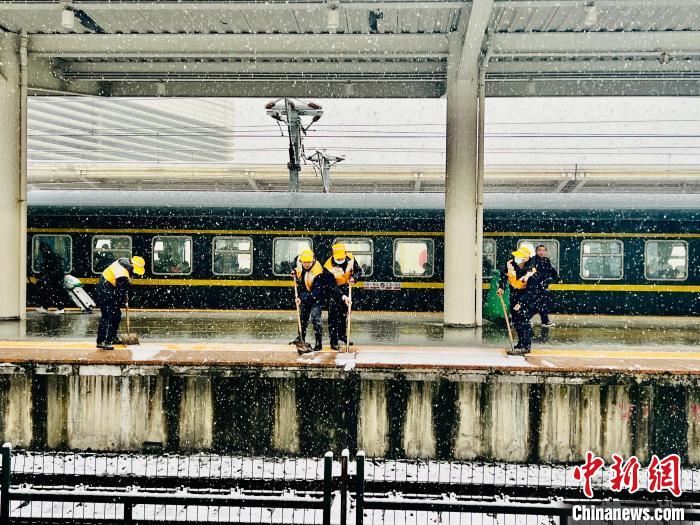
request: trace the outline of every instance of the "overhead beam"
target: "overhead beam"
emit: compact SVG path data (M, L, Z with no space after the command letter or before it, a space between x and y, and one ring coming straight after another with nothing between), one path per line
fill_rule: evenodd
M58 66L55 59L46 58L36 55L28 55L29 86L30 94L55 94L98 95L102 93L103 87L99 81L83 82L75 85L65 81L61 74L61 70Z
M110 83L110 96L133 97L148 97L159 96L182 97L278 97L282 95L290 97L305 98L311 97L322 98L438 98L444 95L445 82L359 82L355 83L341 82L318 82L310 83L301 78L297 81L251 82L253 81L165 82L165 92L159 92L158 86L164 84L159 82L139 82L127 81Z
M658 73L670 75L678 73L695 73L700 72L700 56L692 60L685 60L669 59L666 63L660 60L661 54L655 53L653 58L642 60L575 60L521 61L493 60L489 63L488 78L492 79L509 76L513 77L534 76L540 75L547 76L560 76L572 73L582 74L599 73L623 73L627 74L644 73Z
M71 5L76 8L93 11L142 11L175 12L179 13L190 10L209 12L214 11L294 11L327 9L327 0L290 2L289 0L267 0L263 2L241 1L184 1L173 2L149 1L109 3L102 1L89 1L72 0ZM380 5L376 2L356 2L352 0L335 0L341 8L348 10L372 10L382 8L395 10L446 9L460 9L467 5L466 1L444 0L425 0L421 1L399 0L383 0ZM38 13L53 11L59 11L64 8L61 3L53 3L32 2L31 10ZM28 9L27 1L14 1L4 1L0 6L0 11L24 11Z
M457 79L461 80L466 78L478 70L474 65L478 60L481 53L482 45L490 18L493 5L493 0L473 0L468 22L464 38L459 66L457 73Z
M664 6L683 7L700 7L700 0L595 0L595 4L599 7L606 6L618 8L642 8L651 6L656 7ZM587 3L583 0L495 0L495 5L497 8L514 7L526 9L537 8L581 8Z
M445 58L448 52L448 39L446 34L383 34L379 35L299 34L217 34L213 35L191 34L99 34L59 34L53 35L32 35L29 40L28 52L46 57L118 59L177 58L293 58L297 59L320 58L327 59L360 58L365 59L380 58L386 60L394 57L427 58Z
M585 54L609 56L633 55L637 53L659 53L666 52L694 54L700 52L700 31L650 31L646 32L605 32L557 33L500 33L492 35L489 46L494 56L528 57L537 56L571 56L577 54Z
M488 80L486 86L486 97L577 97L600 96L623 96L627 97L650 96L684 96L695 97L700 96L700 82L695 79L664 80L660 79L626 79L600 78L580 79L564 79L506 80Z
M66 62L62 67L64 75L115 73L132 74L130 73L147 74L154 73L165 74L185 72L192 75L201 75L231 73L252 74L302 74L363 75L367 74L388 75L409 72L417 75L430 74L440 74L444 76L446 72L446 63L441 60L430 61L386 62L293 62L233 61L209 62L119 62L115 61L105 62Z

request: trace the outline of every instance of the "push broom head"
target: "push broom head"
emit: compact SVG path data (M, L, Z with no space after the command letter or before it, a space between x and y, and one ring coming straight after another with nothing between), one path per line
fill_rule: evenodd
M122 337L122 341L127 345L138 345L140 344L139 339L137 335L132 333L128 333Z

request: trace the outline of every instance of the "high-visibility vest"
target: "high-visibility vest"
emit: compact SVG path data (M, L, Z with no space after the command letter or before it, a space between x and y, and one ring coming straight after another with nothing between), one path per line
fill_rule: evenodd
M347 284L351 277L354 269L355 259L352 253L346 251L346 256L349 260L344 271L341 266L334 264L333 257L329 258L323 266L334 276L337 285L342 285Z
M507 273L508 281L511 286L516 289L526 289L527 283L516 277L516 272L513 261L509 260L507 263ZM536 272L536 268L533 267L531 271Z
M323 272L323 268L318 261L315 261L311 268L307 271L305 271L304 278L304 283L307 291L311 291L314 279ZM297 264L295 269L295 273L298 280L301 278L304 271L301 261L297 260Z
M116 287L116 282L118 278L125 277L130 278L129 271L117 261L114 261L110 266L103 271L102 276L105 280L111 284Z

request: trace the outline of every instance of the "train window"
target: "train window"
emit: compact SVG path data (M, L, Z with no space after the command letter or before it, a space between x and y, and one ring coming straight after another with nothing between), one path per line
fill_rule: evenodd
M657 241L647 241L645 244L645 278L652 280L674 280L679 281L687 279L688 273L688 247L687 242L675 240L661 240Z
M179 236L155 236L152 242L152 269L154 274L164 275L173 274L180 274L187 275L192 273L193 245L191 237Z
M518 242L518 248L525 243L531 244L535 248L540 245L544 245L547 249L548 257L554 269L559 273L559 241L554 239L520 239Z
M296 257L304 250L313 249L313 244L311 238L299 238L282 237L273 239L273 274L280 276L289 276L293 268L293 264Z
M248 237L215 237L213 240L213 273L216 275L250 275L252 271L253 243L252 239Z
M72 238L67 235L41 235L34 235L32 239L32 271L35 273L40 273L43 260L43 254L42 245L44 245L60 258L63 262L64 271L67 275L72 269Z
M101 273L114 261L122 257L131 258L132 254L132 239L128 236L119 236L97 235L92 237L92 273Z
M341 243L345 245L347 251L352 253L355 258L357 263L361 266L363 277L371 276L373 272L373 242L371 239L355 238L335 238L333 244Z
M496 266L496 241L493 239L483 239L482 276L486 280L490 279Z
M583 279L602 280L614 280L623 278L623 243L619 240L607 240L597 241L587 240L581 242L581 249L580 274Z
M398 277L402 276L421 277L431 277L434 272L434 241L429 239L396 239L394 242L394 275Z

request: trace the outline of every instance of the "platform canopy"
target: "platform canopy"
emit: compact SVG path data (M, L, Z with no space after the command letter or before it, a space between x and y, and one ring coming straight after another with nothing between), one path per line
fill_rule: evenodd
M0 2L0 30L27 33L30 62L30 93L70 92L122 96L257 96L374 97L440 97L445 94L448 56L457 62L476 53L489 53L487 96L700 95L700 0L385 0L380 2L351 0L219 1L23 1Z

